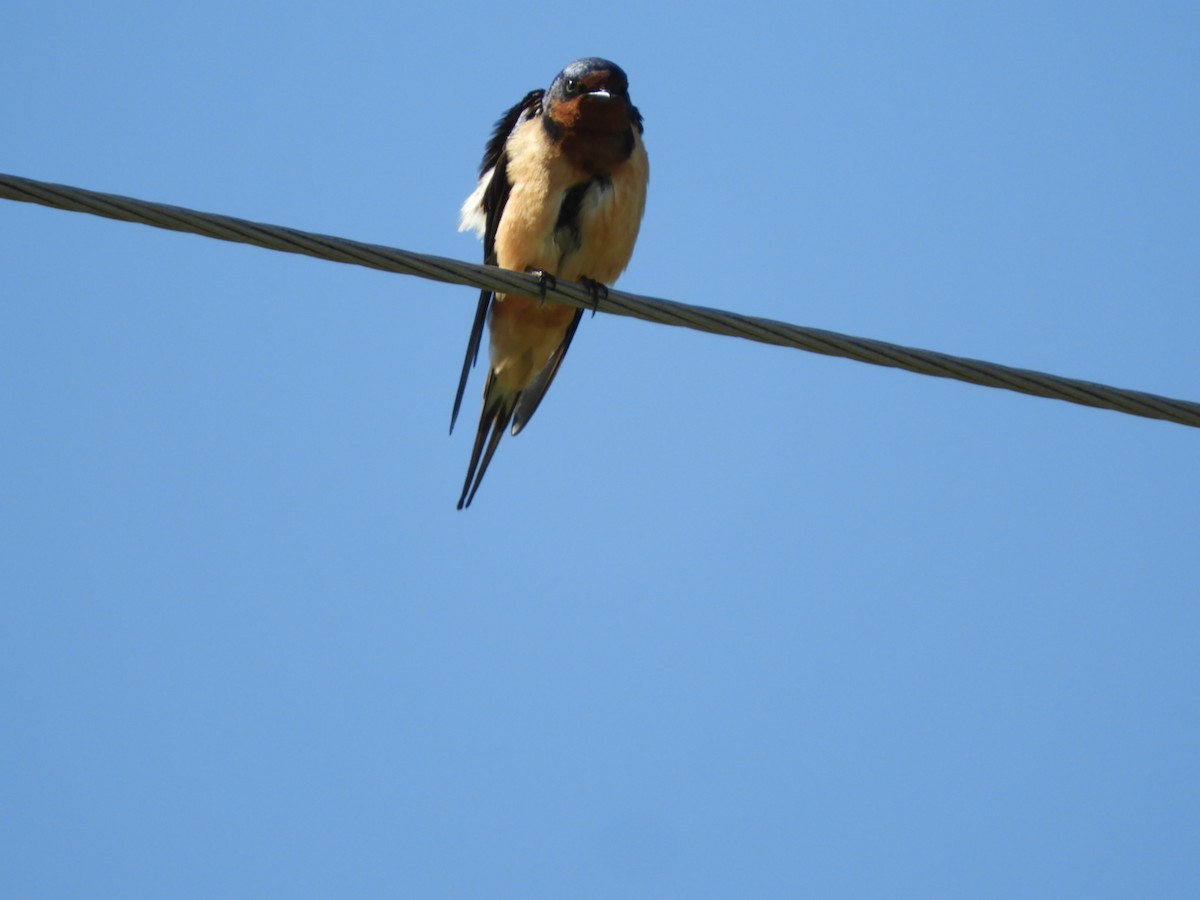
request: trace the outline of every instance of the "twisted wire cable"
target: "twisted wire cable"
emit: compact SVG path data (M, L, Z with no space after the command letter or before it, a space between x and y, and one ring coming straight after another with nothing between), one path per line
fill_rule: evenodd
M1200 403L1119 388L762 318L612 290L597 299L582 285L562 281L545 287L545 296L572 305L710 333L726 335L940 377L1200 428ZM0 174L0 198L32 203L272 249L494 291L538 296L544 287L535 276L482 265L131 198Z

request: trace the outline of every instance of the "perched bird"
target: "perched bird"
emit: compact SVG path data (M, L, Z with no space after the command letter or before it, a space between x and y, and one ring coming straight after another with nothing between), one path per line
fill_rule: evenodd
M629 99L627 75L618 65L600 58L584 58L568 65L546 90L533 90L499 120L484 155L479 184L463 206L460 230L474 229L484 240L484 263L541 275L543 287L559 278L584 282L600 297L629 264L644 210L650 164L642 141L642 117ZM521 295L484 291L480 295L452 413L451 432L458 415L469 371L477 359L485 322L490 326L490 367L483 393L483 408L458 509L470 505L506 427L516 436L530 419L555 377L582 317L582 310Z

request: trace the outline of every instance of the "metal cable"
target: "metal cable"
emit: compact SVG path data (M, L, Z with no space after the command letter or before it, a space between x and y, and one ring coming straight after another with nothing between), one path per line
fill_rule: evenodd
M563 281L546 289L546 296L575 306L634 317L656 323L680 326L941 377L1196 427L1200 427L1200 404L1017 368L672 301L643 297L614 290L594 301L588 289ZM537 296L541 288L537 277L507 270L188 209L0 174L0 198L34 203L267 248L478 288Z

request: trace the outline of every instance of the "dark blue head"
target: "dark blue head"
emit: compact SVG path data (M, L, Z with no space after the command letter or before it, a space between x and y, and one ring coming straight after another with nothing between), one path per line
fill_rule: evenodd
M634 111L628 96L628 79L625 72L616 64L606 59L590 57L572 62L557 75L546 94L543 103L543 110L556 125L569 129L582 127L591 130L614 130L628 128Z

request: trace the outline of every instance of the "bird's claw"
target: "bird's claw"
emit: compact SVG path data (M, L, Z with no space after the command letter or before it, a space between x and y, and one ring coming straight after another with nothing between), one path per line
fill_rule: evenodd
M548 290L557 290L557 280L555 276L543 270L531 267L525 270L527 273L537 276L539 283L539 300L544 303Z
M591 310L593 319L597 312L600 302L607 299L609 294L609 290L607 286L599 282L589 278L581 278L581 283L588 291L591 297Z

